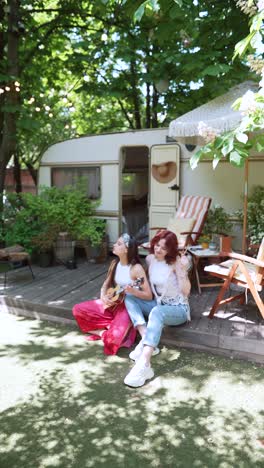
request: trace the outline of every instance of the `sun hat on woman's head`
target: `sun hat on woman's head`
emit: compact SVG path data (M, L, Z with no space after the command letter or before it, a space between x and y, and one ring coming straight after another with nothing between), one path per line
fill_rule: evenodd
M172 181L176 176L177 171L176 164L175 162L171 161L167 162L163 162L159 164L152 164L152 175L154 179L161 183L167 183Z

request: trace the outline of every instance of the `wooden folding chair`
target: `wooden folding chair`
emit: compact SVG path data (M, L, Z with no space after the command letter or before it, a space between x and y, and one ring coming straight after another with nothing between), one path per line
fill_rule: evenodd
M208 318L212 318L220 305L228 303L235 300L239 300L240 304L244 304L247 292L250 291L263 318L264 318L264 305L259 293L262 289L264 282L264 239L263 237L258 253L257 258L253 258L248 256L230 252L222 252L221 256L229 257L231 259L223 262L217 265L210 265L205 267L205 271L206 271L213 276L223 279L224 282L214 303ZM224 297L231 283L233 283L244 288L245 290L238 294L232 295L224 299Z

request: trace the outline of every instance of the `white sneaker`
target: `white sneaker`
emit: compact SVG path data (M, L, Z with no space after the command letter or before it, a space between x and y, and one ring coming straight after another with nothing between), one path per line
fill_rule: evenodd
M137 361L140 357L143 351L144 346L143 341L142 339L131 353L130 351L129 358L132 360ZM157 347L153 350L152 356L154 356L160 353L160 349Z
M139 360L134 366L125 378L124 380L124 384L125 384L132 387L140 387L144 385L146 381L154 377L154 373L153 369L149 366L146 366L144 362L144 361Z

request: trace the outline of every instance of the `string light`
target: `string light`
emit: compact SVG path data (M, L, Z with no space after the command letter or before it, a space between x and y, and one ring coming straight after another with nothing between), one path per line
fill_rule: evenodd
M39 98L37 96L36 98L32 96L23 100L25 104L31 104L35 103L35 112L41 112L41 108L37 101L41 98L45 98L45 95L42 91L39 95ZM65 92L65 90L61 90L59 93L60 96L64 96L62 100L65 105L66 103L69 112L75 112L76 108L72 102L68 102L69 98L68 93ZM54 116L53 112L49 112L53 109L48 105L43 105L43 110L47 111L48 117L52 118ZM6 85L6 86L1 85L4 87L0 88L0 96L6 92L11 91L11 86ZM16 92L21 92L21 86L20 82L16 80L16 81L12 83ZM71 129L75 132L77 125L74 123L70 124L66 124L64 128L67 130ZM55 93L55 88L48 89L48 96L53 97ZM83 80L86 82L90 81L90 77L88 75L84 75ZM81 77L70 90L71 92L75 88L77 83L81 82ZM98 107L97 111L99 114L102 110ZM45 48L42 44L39 48ZM77 139L81 135L76 134ZM105 35L104 39L107 40L107 36Z
M64 92L66 91L62 91L58 94L60 94L64 95L63 100L62 98L63 103L67 104L68 109L70 112L74 112L76 110L72 102L68 102L68 98L66 93ZM48 115L51 119L54 115L53 112L48 112L50 111L51 111L51 107L48 105L44 105L43 107L48 113ZM7 92L11 91L11 87L7 85L6 86L2 88L0 86L0 95L5 93L5 91ZM31 104L35 103L36 102L36 98L32 96L28 99L24 99L24 103ZM66 129L71 129L73 130L77 128L77 125L73 123L74 124L67 124L63 127ZM17 80L16 82L15 80L14 85L16 92L20 92L21 91L20 84ZM36 113L41 111L41 107L36 105L35 109ZM48 92L50 96L54 96L54 89L52 89ZM89 76L85 75L83 79L84 79L86 82L90 80ZM40 98L44 98L45 94L41 92L39 95ZM100 114L101 110L99 107L96 111ZM76 136L79 137L78 133Z

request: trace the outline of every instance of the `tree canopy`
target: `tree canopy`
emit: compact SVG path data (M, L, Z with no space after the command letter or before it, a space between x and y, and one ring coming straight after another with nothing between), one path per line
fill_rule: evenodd
M139 21L133 21L133 13L143 3L139 1L89 0L4 0L0 6L0 106L0 191L3 192L5 169L12 157L18 166L24 164L32 169L36 167L45 147L54 142L83 134L142 128L152 128L169 125L170 120L223 93L233 85L247 77L249 72L243 60L232 61L234 47L248 32L247 18L232 0L192 1L160 0L160 10L155 7L157 2L151 1L152 8L146 11Z

